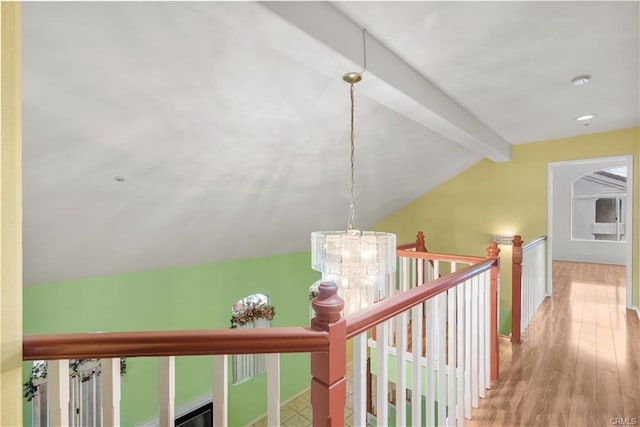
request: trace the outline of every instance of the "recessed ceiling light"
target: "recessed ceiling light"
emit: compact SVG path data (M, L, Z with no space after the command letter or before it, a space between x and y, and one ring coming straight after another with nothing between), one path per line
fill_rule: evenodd
M581 121L590 120L596 116L596 114L584 114L574 118L576 119L574 120Z
M125 181L125 178L122 176L115 176L114 179L114 181L120 183Z
M591 75L586 74L584 75L577 76L572 79L571 78L571 83L576 86L584 85L588 83L591 79Z

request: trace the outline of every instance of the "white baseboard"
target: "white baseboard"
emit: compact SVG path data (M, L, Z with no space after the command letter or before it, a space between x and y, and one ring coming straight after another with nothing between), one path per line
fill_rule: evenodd
M634 307L637 315L640 321L640 307Z

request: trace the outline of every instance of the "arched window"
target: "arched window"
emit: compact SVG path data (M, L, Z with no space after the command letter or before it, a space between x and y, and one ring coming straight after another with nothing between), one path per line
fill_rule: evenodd
M273 308L269 303L269 297L263 294L257 293L241 299L232 306L231 328L267 328L271 327L271 321L276 313ZM266 368L265 356L261 354L249 354L245 355L233 355L232 360L233 384L238 384L248 380L264 372Z

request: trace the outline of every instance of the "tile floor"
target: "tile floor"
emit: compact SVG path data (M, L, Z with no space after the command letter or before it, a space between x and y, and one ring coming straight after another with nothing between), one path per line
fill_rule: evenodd
M312 411L310 399L310 392L308 388L307 390L293 399L282 405L280 414L281 418L281 426L292 427L303 427L312 426ZM345 418L344 427L353 427L353 385L352 378L353 372L350 364L347 368L347 401L345 409ZM251 427L269 427L266 416L256 422L247 426Z

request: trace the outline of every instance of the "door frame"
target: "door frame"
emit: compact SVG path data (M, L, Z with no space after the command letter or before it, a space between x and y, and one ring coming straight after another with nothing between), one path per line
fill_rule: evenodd
M633 308L632 299L633 248L634 244L633 222L633 196L634 192L633 155L629 155L595 158L576 160L553 162L548 163L547 182L547 233L548 237L547 250L547 284L546 295L551 297L553 289L552 277L553 247L553 199L554 169L558 167L578 165L593 164L597 169L597 165L604 162L625 162L627 167L627 199L626 218L630 219L625 225L625 233L627 236L625 262L626 270L626 297L625 306L629 309Z

